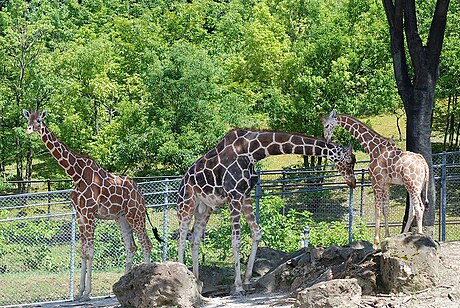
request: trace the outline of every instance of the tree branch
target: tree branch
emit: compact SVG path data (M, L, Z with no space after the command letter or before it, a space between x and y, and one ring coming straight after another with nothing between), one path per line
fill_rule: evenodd
M405 53L404 40L403 24L404 4L404 0L395 0L394 5L392 0L382 0L390 29L391 54L393 59L394 71L398 90L405 104L408 100L408 95L410 95L412 86L411 80L409 76L407 61Z
M408 44L408 47L414 69L416 71L416 75L418 75L417 72L423 72L425 64L424 60L425 56L423 50L423 45L420 36L418 32L417 20L415 6L415 0L406 0L405 3L404 15L406 39Z
M427 47L427 52L428 60L430 65L429 69L437 78L437 71L439 64L439 60L443 43L446 26L448 8L450 0L438 0L436 4L434 15L432 21L428 38Z

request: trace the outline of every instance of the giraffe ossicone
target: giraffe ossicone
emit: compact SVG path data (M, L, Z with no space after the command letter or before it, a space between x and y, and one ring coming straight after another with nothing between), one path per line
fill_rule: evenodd
M349 186L356 187L356 182L353 169L356 161L351 148L331 143L327 143L323 140L303 135L280 132L258 131L236 129L231 131L212 149L194 163L184 175L178 191L177 210L179 221L178 256L179 262L183 263L187 236L192 218L194 219L193 231L191 237L191 244L193 268L194 275L199 279L198 268L199 247L207 223L213 210L217 207L228 203L232 224L232 244L235 272L235 293L244 293L240 262L240 238L241 232L240 219L243 214L251 231L252 243L251 250L245 274L244 284L249 284L251 278L256 252L262 236L254 214L251 202L250 192L257 182L257 175L254 168L256 162L270 155L291 154L326 157L333 162Z
M408 151L404 151L396 146L394 142L382 136L356 119L350 116L342 114L337 114L335 109L326 117L321 116L321 120L323 125L323 130L326 141L331 141L335 128L338 126L342 127L350 133L360 144L370 158L369 166L368 170L371 178L375 201L375 223L374 248L377 248L380 242L380 218L381 212L383 209L385 228L385 237L390 236L388 223L389 201L389 188L390 184L396 184L403 185L409 194L410 200L410 205L407 222L404 228L403 232L408 232L415 216L418 233L423 233L422 223L424 210L428 203L429 167L424 157L420 154ZM424 202L422 200L422 193L426 194Z
M121 231L127 254L125 268L125 273L130 270L134 255L137 249L133 236L133 229L141 243L145 263L150 263L151 242L147 234L145 224L146 210L144 198L137 185L133 180L125 176L114 175L104 169L90 157L78 154L63 143L50 131L43 121L48 111L31 111L23 110L23 115L27 118L28 122L26 133L30 134L36 132L55 159L73 181L75 186L71 194L71 202L75 209L81 238L81 269L80 284L76 300L89 300L91 289L92 263L94 251L94 243L95 219L115 220Z

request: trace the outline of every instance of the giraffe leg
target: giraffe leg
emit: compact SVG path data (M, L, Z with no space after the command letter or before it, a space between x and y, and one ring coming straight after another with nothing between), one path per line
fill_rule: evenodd
M195 210L195 203L196 203L194 198L189 198L189 199L178 202L177 211L179 222L179 226L178 249L178 262L185 264L184 263L184 257L186 245L187 236L189 231L190 224Z
M193 263L193 272L200 284L200 289L202 286L199 279L199 247L203 237L206 225L212 212L212 208L207 206L203 203L200 202L195 212L194 221L193 232L191 238L192 261Z
M81 267L80 284L77 296L76 295L75 300L82 301L87 301L91 298L89 296L91 292L92 263L92 259L94 254L94 238L95 224L94 217L88 214L86 217L79 215L78 222L79 220L79 226L81 237L81 254L82 262Z
M125 274L130 270L132 266L132 262L137 248L135 244L132 232L132 229L126 217L124 216L120 216L116 221L119 227L122 234L123 241L125 245L126 253Z
M380 243L380 219L381 213L384 207L384 192L381 188L381 187L373 183L374 188L375 208L375 220L374 241L374 246L373 244L374 249L377 249Z
M417 225L417 231L419 234L423 234L423 216L425 209L425 207L421 198L421 194L419 193L414 196L416 202L414 205L414 212L416 217Z
M421 234L423 234L423 218L424 206L420 196L420 195L419 191L415 193L411 193L409 194L410 200L410 206L408 218L406 225L404 229L404 233L409 232L415 214L415 216L417 224L417 232Z
M137 210L126 213L126 220L127 228L126 232L129 236L132 244L129 246L132 250L132 255L131 260L134 255L137 248L134 242L133 237L132 231L134 230L142 247L143 255L144 259L144 263L148 264L151 262L150 257L151 256L152 244L150 239L147 234L145 216L145 206L137 204L137 206L133 207ZM127 253L129 253L128 250L128 245L127 248ZM143 207L141 211L141 206Z
M390 237L389 226L388 220L389 210L389 186L385 186L383 191L382 192L382 205L384 217L385 233L385 237Z
M241 214L241 205L240 201L232 201L230 207L230 213L232 224L232 246L234 258L235 278L234 287L235 285L235 294L243 294L244 292L241 276L240 252L241 230L240 222Z
M253 267L255 259L258 246L261 239L261 234L260 229L256 221L251 202L250 198L244 200L242 210L245 216L245 218L251 231L252 243L251 250L246 270L245 274L244 283L245 285L249 284L252 276Z

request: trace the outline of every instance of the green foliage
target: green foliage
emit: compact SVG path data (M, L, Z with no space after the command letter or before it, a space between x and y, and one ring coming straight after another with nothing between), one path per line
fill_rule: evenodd
M50 155L37 138L25 138L24 133L25 123L20 110L38 106L51 110L45 121L60 139L78 152L92 156L105 167L112 171L135 175L166 173L181 174L196 159L212 147L230 128L239 127L295 131L320 136L321 130L318 113L327 113L333 107L344 113L363 115L391 112L399 106L389 49L388 26L381 3L369 0L311 1L214 1L210 0L186 1L129 2L116 0L86 1L34 1L15 0L4 2L0 10L0 173L18 179L26 177L32 161L27 155ZM451 3L441 68L439 97L458 92L458 4ZM426 38L434 2L417 1L417 12L420 17L420 34ZM45 177L42 166L34 166L34 177ZM17 171L6 170L12 164L18 165ZM51 168L60 168L55 164L49 164Z
M309 240L309 246L315 247L320 246L343 245L348 244L348 227L347 223L338 221L328 222L317 222L312 219L312 213L305 211L297 211L292 209L285 215L282 214L282 210L285 205L283 200L279 197L263 197L260 203L260 224L262 232L261 246L269 247L291 253L301 248L302 235L306 226L310 227ZM205 262L211 264L229 264L233 255L231 244L231 222L228 210L222 209L213 225L208 225L201 249L201 253L206 257ZM241 250L241 256L242 260L246 260L249 255L251 243L251 238L249 229L246 223L242 223ZM362 220L358 220L353 227L353 241L362 240L370 241L372 238L368 229Z

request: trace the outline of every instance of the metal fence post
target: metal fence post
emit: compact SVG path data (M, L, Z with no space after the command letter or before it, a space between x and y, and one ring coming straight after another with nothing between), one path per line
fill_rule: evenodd
M75 206L72 206L71 227L71 241L70 246L71 250L70 261L70 279L69 296L70 300L74 300L74 291L75 269L75 262L76 240L76 211L74 207Z
M446 235L446 205L447 199L446 201L447 193L447 175L446 173L447 155L445 151L442 154L441 176L441 207L440 205L441 217L441 241L445 241Z
M261 188L261 182L260 184L261 179L260 174L260 170L258 170L256 171L257 177L256 190L255 194L256 208L255 214L256 218L256 223L259 224L260 222L260 206Z
M363 209L364 205L364 183L365 169L361 169L361 180L360 203L360 217L363 217L363 213L364 213Z
M348 242L351 243L353 239L353 228L352 230L353 224L353 189L354 188L350 187L349 200L349 212L348 231Z
M164 202L163 231L163 235L162 256L162 262L165 262L167 258L167 247L168 249L167 242L168 222L168 207L169 201L168 197L169 191L169 179L166 178L164 181L165 185L164 198Z

